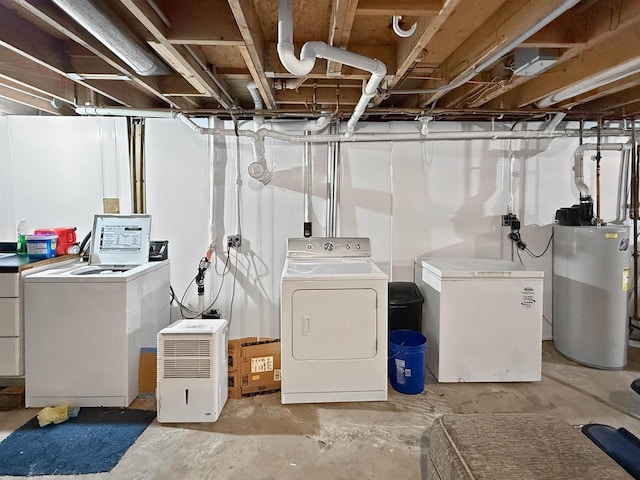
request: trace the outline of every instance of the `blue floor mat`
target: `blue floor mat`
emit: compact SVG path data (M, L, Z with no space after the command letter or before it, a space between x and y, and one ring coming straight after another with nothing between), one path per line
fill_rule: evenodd
M78 417L72 418L61 424L39 427L37 418L34 417L0 443L0 475L26 476L83 474L107 472L113 469L123 455L156 416L156 411L103 408L81 408Z
M616 429L606 425L596 424L583 425L582 432L589 438L601 449L606 453L637 480L640 480L640 440L627 430L623 428Z

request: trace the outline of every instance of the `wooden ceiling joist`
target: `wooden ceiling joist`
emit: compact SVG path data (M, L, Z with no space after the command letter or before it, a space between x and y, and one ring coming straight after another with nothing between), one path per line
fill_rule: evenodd
M156 40L148 42L173 68L180 73L197 89L203 93L207 93L212 97L224 108L231 108L231 103L224 95L221 90L215 83L203 70L196 59L182 47L170 43L167 38L167 27L155 11L150 7L148 2L141 0L119 0L151 34Z
M508 0L496 12L467 38L440 66L438 70L440 75L450 83L455 82L468 69L478 65L494 56L510 45L526 31L530 26L535 25L550 15L563 5L564 0ZM419 105L428 105L442 96L447 92L442 91L432 94L425 95L419 100Z
M163 95L158 85L157 79L152 77L139 77L117 57L87 32L74 26L65 15L50 2L43 2L39 0L14 0L19 5L27 12L95 55L112 67L126 75L135 83L138 88L167 102L169 106L180 108L184 105L178 100L167 100Z
M537 102L550 96L561 92L568 86L574 83L581 82L593 76L637 59L640 55L640 30L630 28L619 32L609 42L600 43L573 60L551 70L538 78L529 81L499 98L500 105L507 108L518 107ZM551 104L557 104L559 100ZM492 105L495 101L488 104Z
M269 81L266 76L264 67L265 47L265 41L263 36L262 29L258 16L251 2L239 0L227 0L230 6L239 29L245 45L240 47L240 52L251 74L265 105L267 109L275 108L275 98Z
M19 89L7 87L4 83L13 83L3 79L0 84L0 97L17 103L26 106L49 113L53 115L62 116L71 115L75 114L74 110L63 104L59 108L55 108L50 100L37 96L26 93Z
M328 44L338 48L347 49L359 1L357 0L333 0L332 4L331 21L328 42ZM339 75L342 68L342 64L328 60L326 71L327 75Z
M443 0L359 0L356 15L385 16L403 15L410 16L422 16L437 15L443 8Z
M593 3L586 8L581 8L574 12L567 12L571 19L571 24L580 26L584 34L584 41L575 45L564 52L554 67L537 78L533 79L526 77L514 77L500 88L485 96L469 106L474 107L485 106L492 108L512 104L513 98L517 93L513 95L508 93L527 83L535 83L552 71L566 68L566 65L577 59L585 52L600 43L613 42L617 34L623 30L630 28L638 28L640 17L640 1L618 2L619 12L612 11L613 4L608 2L601 2ZM619 22L612 24L612 17L614 13Z

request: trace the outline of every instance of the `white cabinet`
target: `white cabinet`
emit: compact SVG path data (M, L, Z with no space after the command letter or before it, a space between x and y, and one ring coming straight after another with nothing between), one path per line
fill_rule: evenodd
M24 320L23 316L24 308L24 288L23 281L26 276L48 269L68 264L76 258L73 257L66 259L62 257L53 263L49 260L42 265L32 264L14 268L18 271L0 273L0 377L19 377L24 375Z

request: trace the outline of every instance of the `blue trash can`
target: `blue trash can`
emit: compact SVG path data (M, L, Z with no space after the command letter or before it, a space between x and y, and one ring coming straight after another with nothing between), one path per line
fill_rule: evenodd
M421 333L411 330L394 330L389 333L389 363L388 370L392 387L399 392L406 394L416 394L420 393L424 390L425 378L425 353L427 346L427 340Z

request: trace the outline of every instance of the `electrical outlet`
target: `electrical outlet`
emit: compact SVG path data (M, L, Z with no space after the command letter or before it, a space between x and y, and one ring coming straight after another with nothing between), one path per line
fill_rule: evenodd
M241 247L242 243L242 236L238 234L234 235L228 235L227 238L227 248L229 249L233 248L238 249Z

